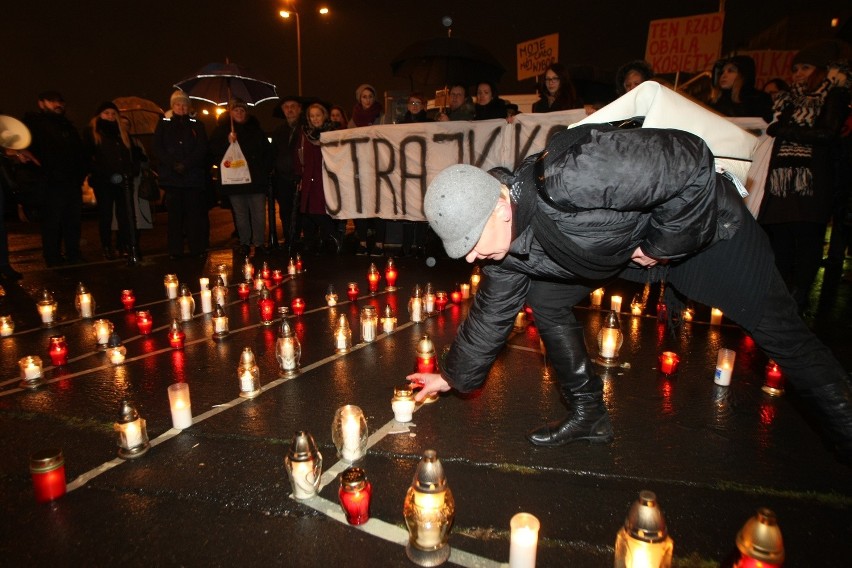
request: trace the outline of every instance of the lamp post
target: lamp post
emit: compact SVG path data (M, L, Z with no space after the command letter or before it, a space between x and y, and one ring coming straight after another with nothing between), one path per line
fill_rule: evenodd
M298 95L301 97L303 93L302 86L302 65L301 44L300 21L299 13L294 10L280 10L279 15L283 18L288 19L291 17L295 18L297 42L297 64L298 86ZM317 11L322 15L327 15L330 10L326 7L322 7Z

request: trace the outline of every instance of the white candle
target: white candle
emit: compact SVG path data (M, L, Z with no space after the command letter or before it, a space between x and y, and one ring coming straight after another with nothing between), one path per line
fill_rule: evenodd
M142 432L139 423L141 419L138 419L132 422L126 423L120 425L121 435L123 439L123 446L129 449L140 445L143 443Z
M175 280L175 282L168 282L165 284L167 296L168 299L176 299L178 294L178 284Z
M187 383L174 383L168 387L168 391L172 421L174 429L184 429L190 427L192 424L191 404L189 386Z
M412 298L411 303L411 321L416 323L423 322L423 317L422 302L421 298Z
M424 308L427 313L433 313L435 310L435 295L432 293L426 293L423 297Z
M228 331L228 319L225 315L221 317L213 317L214 327L214 332L218 334L224 333Z
M341 456L344 460L352 462L357 460L363 456L361 449L361 439L360 422L354 414L348 413L343 416L342 429L343 443L341 451Z
M395 322L396 324L395 318L391 317L381 317L382 324L382 328L384 333L392 333L395 329Z
M192 313L193 305L191 297L186 296L182 296L179 300L180 316L181 321L188 321L192 319Z
M603 335L601 341L601 348L600 353L602 357L611 358L615 356L617 341L617 334L618 330L608 328L603 330Z
M208 290L209 288L209 278L205 277L201 277L200 279L199 277L200 290Z
M591 304L594 307L599 307L601 304L602 298L604 294L604 288L600 288L593 291L590 296Z
M642 305L637 303L633 303L635 304L631 304L631 314L634 316L641 316L643 312Z
M255 279L254 284L254 286L256 291L260 291L265 285L264 280L260 277L259 276Z
M617 312L621 312L622 301L622 297L618 295L612 295L611 298L611 310Z
M715 372L714 381L717 385L724 386L730 386L733 368L736 356L736 352L729 349L723 348L719 350L717 357L717 364Z
M14 331L14 325L8 321L4 318L0 326L0 336L5 337L12 335Z
M413 400L396 400L392 401L392 408L395 420L402 423L409 422L413 419L413 413L415 409L415 401Z
M105 320L97 320L95 323L95 328L96 340L99 345L105 345L108 343L110 335L112 331L111 326L109 321Z
M41 366L34 363L35 362L30 361L25 368L24 374L26 380L32 380L38 378L42 376L42 371Z
M43 324L48 324L53 322L54 310L54 305L39 305L38 308Z
M92 299L91 294L85 293L80 295L80 314L81 318L91 318L93 314L92 303Z
M254 378L252 374L249 370L245 370L240 377L240 390L244 392L251 392L255 390Z
M202 313L210 313L213 311L212 298L212 293L209 289L203 288L200 293L201 305Z
M377 329L375 318L367 321L362 322L361 326L362 340L365 342L373 342L376 338Z
M222 278L223 284L223 285L227 286L228 284L228 280L227 269L225 265L221 265L218 267L218 271L217 276Z
M723 316L723 312L716 308L711 308L711 316L710 325L721 325Z
M290 462L292 467L293 497L297 499L306 499L312 497L316 494L316 488L313 484L315 480L314 471L314 464L313 460L296 462Z
M346 330L340 330L340 329L336 332L335 339L335 346L338 351L343 351L349 348L348 339L346 332Z
M123 363L125 359L125 354L118 348L110 349L109 354L110 362L115 365Z
M441 544L441 519L440 510L444 504L444 492L434 493L424 493L419 491L415 491L414 496L414 505L420 509L420 521L417 525L417 530L416 543L421 547L425 549L433 548Z
M227 295L227 288L224 286L216 286L213 291L215 294L215 298L214 298L216 305L222 306L224 307L226 303Z
M527 513L518 513L512 517L510 522L511 530L511 539L509 564L510 568L534 568L536 563L537 543L540 523L536 517Z
M470 284L465 283L461 283L463 284L460 284L461 296L462 294L462 299L469 299L470 297L470 291L471 289Z

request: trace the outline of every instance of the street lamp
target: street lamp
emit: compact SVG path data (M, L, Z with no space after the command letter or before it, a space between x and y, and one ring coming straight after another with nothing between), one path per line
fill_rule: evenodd
M295 20L296 25L297 45L297 63L298 85L298 95L301 97L303 93L302 86L302 67L301 44L300 21L299 13L294 10L280 10L279 15L283 18L288 19L292 16ZM327 15L330 10L326 7L321 7L318 11L320 15Z

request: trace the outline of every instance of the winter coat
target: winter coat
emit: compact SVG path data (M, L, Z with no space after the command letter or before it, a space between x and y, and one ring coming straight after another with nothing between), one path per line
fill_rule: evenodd
M123 182L116 176L133 177L139 172L139 164L143 157L142 151L136 146L126 147L121 137L117 122L109 122L98 118L93 125L85 129L83 133L83 142L91 164L90 168L89 185L95 189L104 188ZM98 129L100 136L100 143L95 142L93 127Z
M23 121L31 131L32 141L29 149L42 165L28 164L26 169L31 170L33 178L39 178L49 187L57 185L69 185L80 186L86 176L89 164L79 132L65 116L49 112L26 113Z
M200 188L206 186L208 149L207 137L203 125L197 120L186 115L175 115L161 118L154 132L153 150L157 163L159 185L165 189L184 188Z
M246 184L234 184L220 185L220 192L226 195L240 195L266 193L272 164L271 145L257 118L249 115L244 123L234 122L233 127L237 137L237 141L248 165L251 178L251 182ZM220 164L230 145L228 137L231 130L231 122L229 116L223 115L220 121L210 138L210 148L213 164Z
M639 246L647 255L661 260L683 259L721 239L730 239L737 231L747 213L734 189L719 182L722 177L715 172L712 154L700 137L681 131L652 129L616 130L604 125L585 125L562 132L550 141L544 161L544 189L551 203L546 202L536 189L538 154L527 158L513 174L506 172L496 176L509 188L513 211L511 247L505 259L484 268L485 277L466 321L462 325L441 369L445 379L461 393L480 387L511 329L515 315L522 306L532 279L579 284L586 282L569 266L562 266L544 249L530 224L538 209L554 222L561 234L583 250L603 257L624 259L614 272L624 272L633 251Z
M292 181L297 181L295 162L296 150L300 141L302 127L303 124L300 118L293 126L286 122L278 127L272 134L272 145L271 149L273 162L274 177Z
M732 117L760 117L768 123L772 120L772 100L769 95L755 88L756 71L754 59L747 56L734 56L716 61L713 70L713 84L717 86L719 77L726 64L732 64L736 67L742 80L742 84L739 95L740 102L732 101L732 90L723 90L717 100L710 103L709 106L721 114Z
M494 98L487 105L474 104L475 114L474 120L480 121L481 120L496 119L500 118L504 119L507 118L507 114L506 101L499 98Z
M327 214L323 180L323 164L321 148L319 137L320 132L334 129L334 123L327 122L319 129L303 128L300 133L300 141L296 150L296 172L301 177L300 194L300 212L308 214Z

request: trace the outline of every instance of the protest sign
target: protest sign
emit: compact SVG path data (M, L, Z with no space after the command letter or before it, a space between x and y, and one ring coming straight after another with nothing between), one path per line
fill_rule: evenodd
M517 44L517 79L518 81L544 74L548 66L553 63L558 62L558 54L559 34L551 34Z
M724 12L657 20L650 21L646 47L645 60L651 64L657 74L682 72L698 72L710 69L720 55L724 17Z

